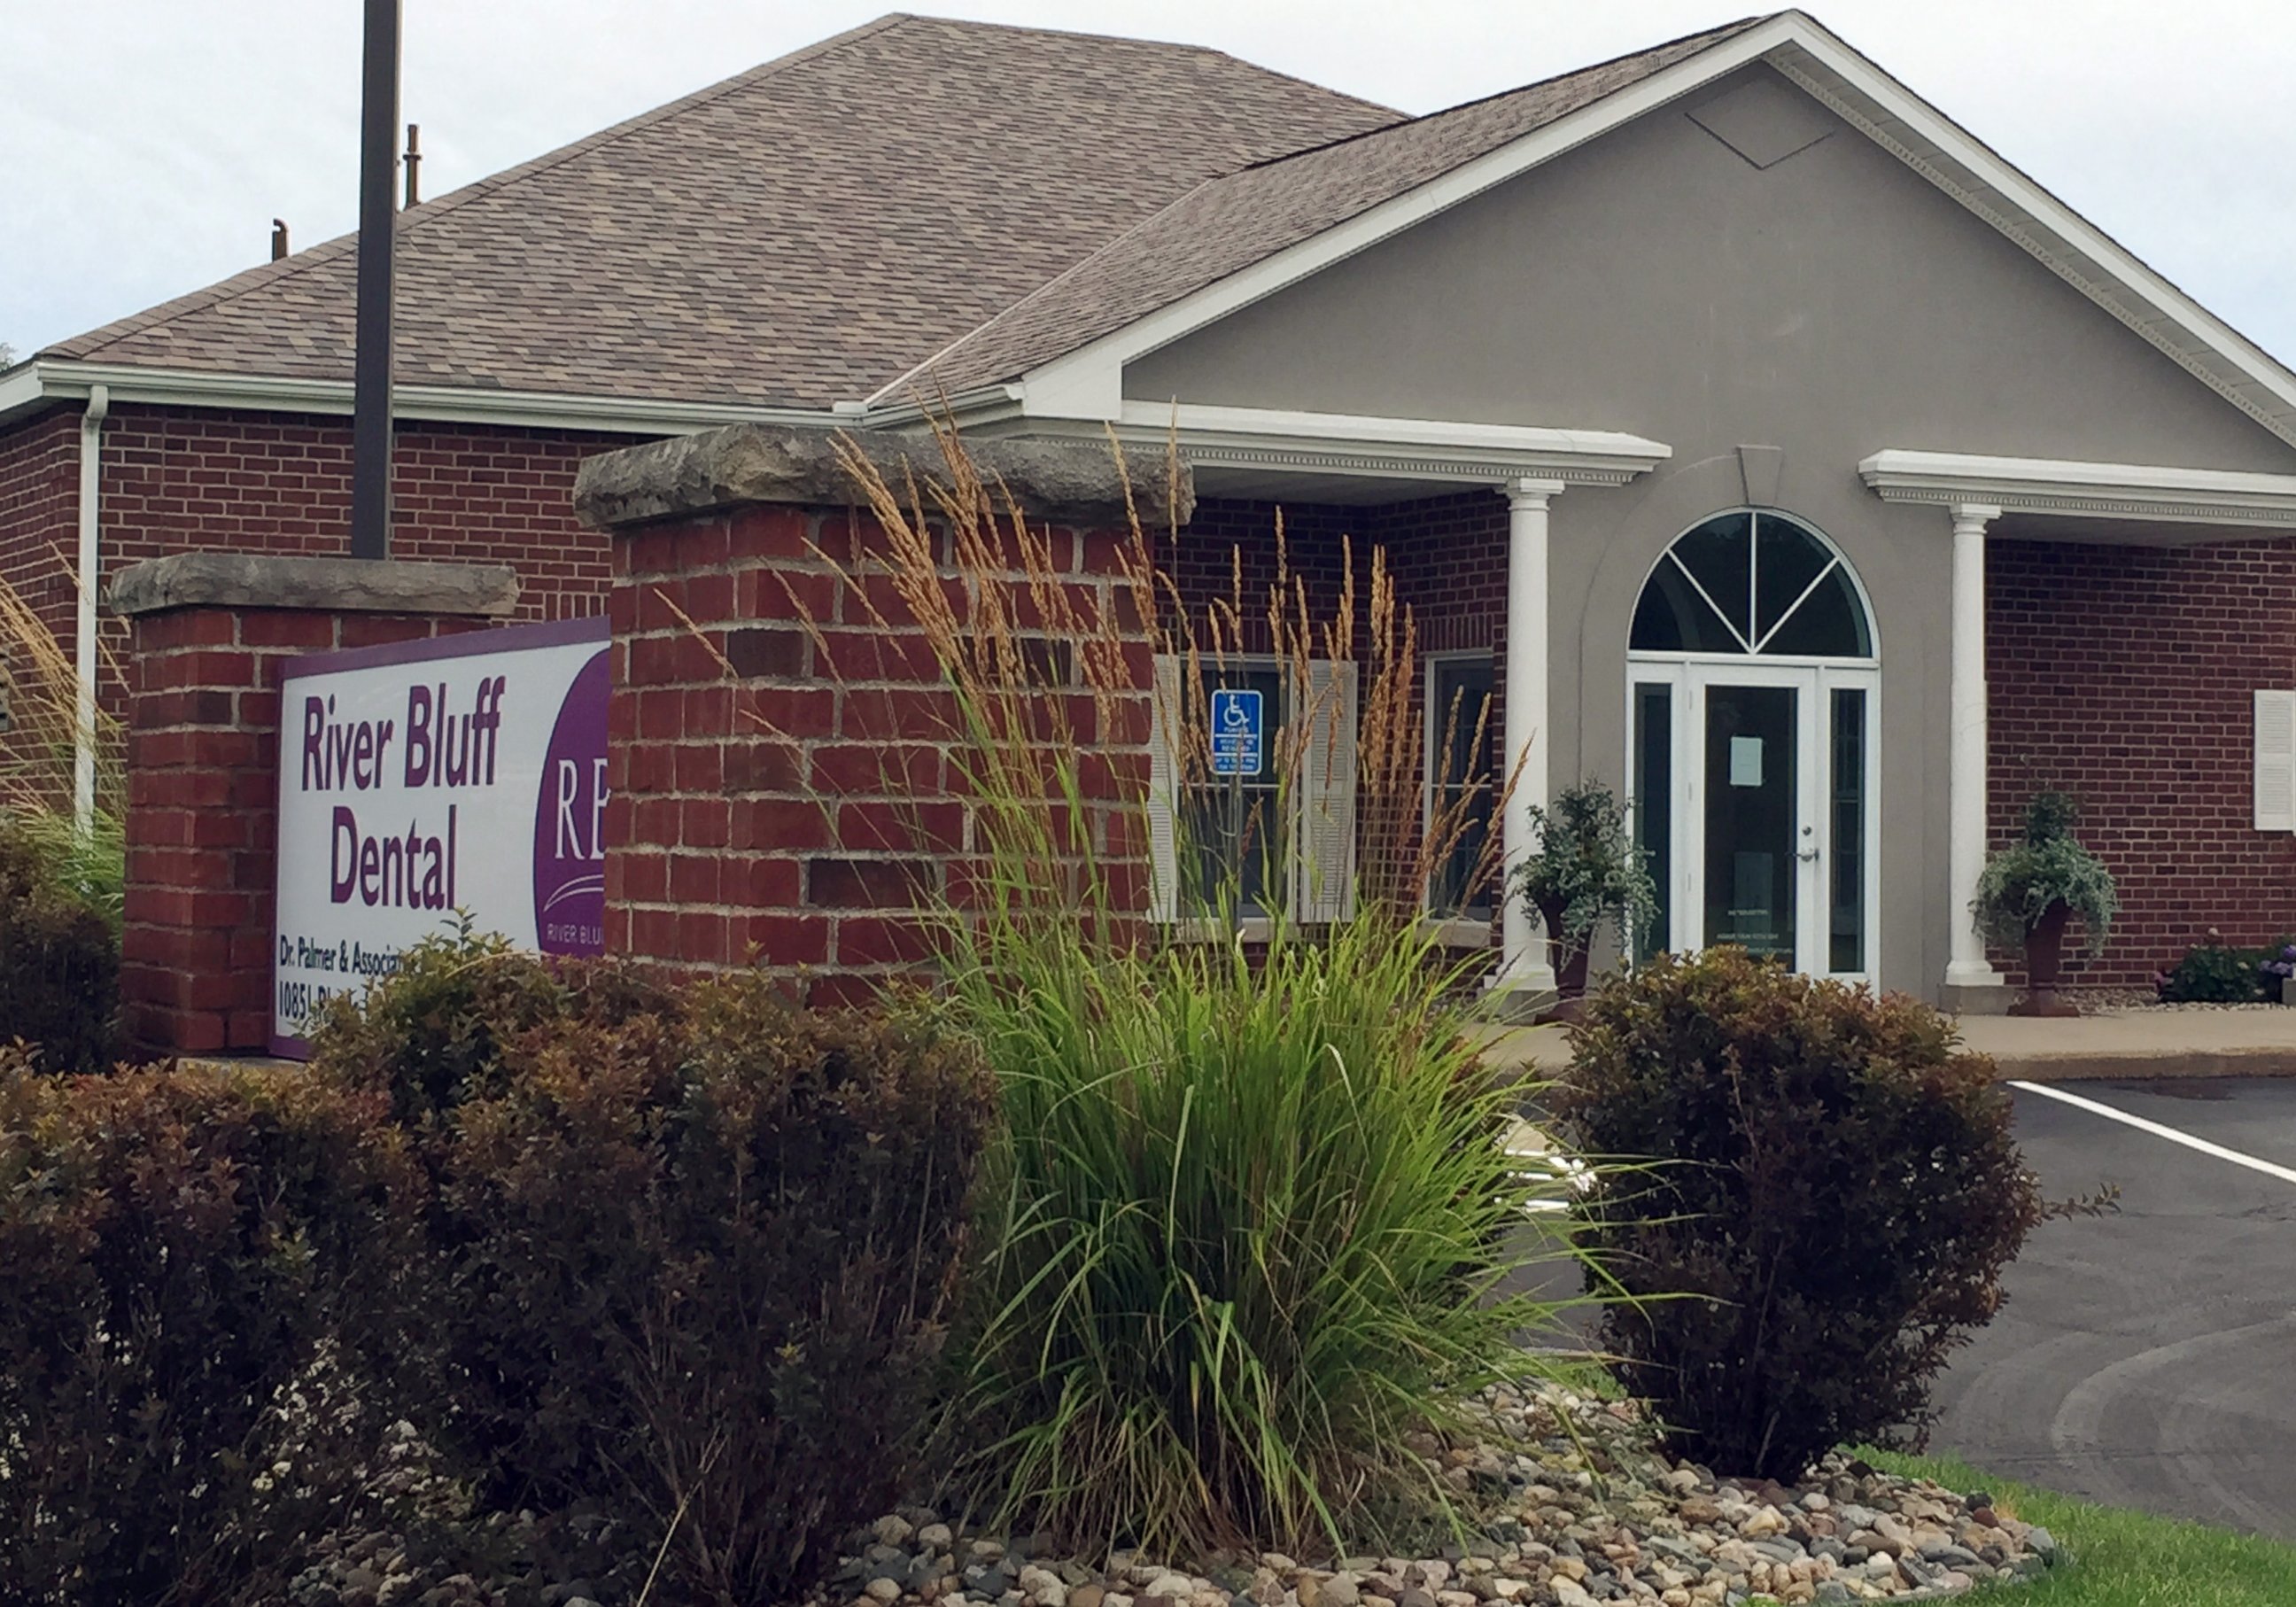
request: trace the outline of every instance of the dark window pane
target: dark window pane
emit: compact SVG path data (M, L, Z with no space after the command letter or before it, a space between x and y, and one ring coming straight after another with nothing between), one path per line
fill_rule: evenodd
M1494 682L1493 663L1488 658L1437 660L1432 666L1431 693L1432 717L1431 758L1437 781L1430 810L1459 827L1456 841L1436 867L1428 898L1433 913L1447 914L1489 911L1492 890L1487 877L1476 883L1492 825L1494 758L1497 734L1488 716Z
M1707 944L1739 944L1757 955L1794 959L1797 917L1796 690L1787 687L1713 685L1707 691L1705 932Z
M1717 610L1748 642L1752 639L1751 619L1752 560L1751 514L1738 512L1710 521L1678 538L1670 553L1697 582Z
M1865 947L1866 695L1863 690L1835 690L1831 696L1831 772L1828 784L1831 833L1829 917L1829 971L1839 973L1858 973L1866 971Z
M1787 619L1764 650L1768 654L1865 658L1872 656L1871 635L1866 615L1846 569L1837 566L1804 603Z
M1745 648L1670 557L1662 557L1645 586L1637 608L1630 636L1630 646L1636 651L1741 653ZM1742 574L1738 584L1742 594L1744 579Z
M1672 689L1664 684L1641 684L1635 687L1634 823L1636 841L1646 854L1645 867L1654 881L1658 916L1647 931L1635 933L1635 951L1638 962L1670 947L1671 912Z
M1833 554L1815 537L1791 521L1775 515L1756 515L1756 640L1775 627L1833 561Z

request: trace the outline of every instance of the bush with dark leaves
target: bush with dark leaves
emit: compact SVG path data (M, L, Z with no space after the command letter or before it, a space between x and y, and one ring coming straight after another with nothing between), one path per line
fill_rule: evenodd
M559 965L467 938L421 946L363 1004L341 1004L316 1033L315 1070L393 1102L430 1184L424 1246L410 1265L406 1327L375 1333L370 1365L406 1382L409 1414L498 1508L591 1499L667 1533L687 1599L742 1603L793 1595L831 1557L840 1533L890 1503L913 1447L966 1232L968 1191L995 1112L994 1087L976 1048L920 1013L815 1014L788 1005L767 978L749 973L668 988L618 964Z
M2011 1136L2011 1102L1986 1058L1960 1050L1949 1022L1922 1003L1794 974L1729 947L1686 960L1662 957L1605 985L1579 1028L1557 1109L1567 1136L1588 1153L1646 1161L1640 1171L1601 1181L1583 1204L1596 1250L1628 1291L1649 1300L1607 1312L1604 1336L1628 1389L1655 1402L1674 1450L1727 1474L1798 1479L1816 1457L1842 1441L1918 1439L1931 1415L1928 1390L1951 1349L1997 1309L2002 1272L2044 1209Z
M70 1604L226 1599L262 1576L261 1533L293 1539L354 1496L303 1465L275 1474L282 1451L300 1447L282 1409L339 1327L359 1325L369 1265L387 1265L404 1239L414 1177L375 1101L348 1095L293 1068L184 1066L69 1078L43 1075L15 1052L0 1048L0 1600Z

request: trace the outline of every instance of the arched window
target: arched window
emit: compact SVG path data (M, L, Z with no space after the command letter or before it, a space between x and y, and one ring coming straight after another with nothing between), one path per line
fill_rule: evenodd
M1840 553L1816 531L1785 514L1742 509L1710 519L1680 537L1660 559L1645 583L1633 620L1629 646L1635 652L1865 659L1875 657L1871 621L1857 583Z

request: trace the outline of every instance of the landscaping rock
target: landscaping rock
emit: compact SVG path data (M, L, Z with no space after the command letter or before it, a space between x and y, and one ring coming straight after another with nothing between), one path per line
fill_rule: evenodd
M1824 1459L1799 1487L1717 1477L1711 1470L1667 1460L1633 1404L1589 1400L1543 1387L1489 1391L1473 1410L1474 1439L1456 1445L1417 1435L1409 1445L1454 1491L1467 1543L1436 1546L1429 1557L1352 1556L1300 1562L1275 1552L1239 1558L1062 1557L1043 1536L962 1543L920 1527L906 1538L930 1554L960 1553L964 1602L1009 1607L1589 1607L1613 1603L1664 1607L1735 1607L1766 1599L1794 1604L1930 1600L2041 1574L2056 1548L2049 1535L2000 1510L1988 1492L1963 1492L1889 1475L1839 1455ZM843 1572L848 1583L817 1596L808 1607L855 1607L856 1585L873 1573L885 1529L872 1525ZM913 1573L885 1571L906 1585L897 1603L872 1595L865 1607L924 1607L939 1580L911 1586Z

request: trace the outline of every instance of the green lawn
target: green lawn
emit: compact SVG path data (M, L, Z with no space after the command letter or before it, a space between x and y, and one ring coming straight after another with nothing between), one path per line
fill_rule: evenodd
M2296 1603L2296 1547L2197 1524L2103 1506L1993 1479L1951 1457L1914 1457L1870 1451L1860 1453L1876 1466L1935 1480L1958 1491L1985 1490L2020 1519L2046 1527L2072 1557L2035 1584L2002 1589L1997 1595L2038 1607L2286 1607Z

